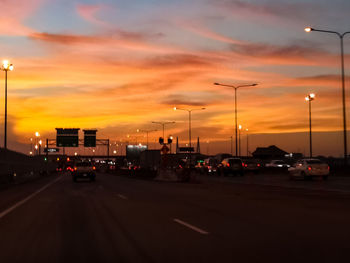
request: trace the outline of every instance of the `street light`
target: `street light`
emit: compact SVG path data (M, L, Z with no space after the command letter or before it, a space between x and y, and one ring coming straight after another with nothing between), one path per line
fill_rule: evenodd
M40 155L40 149L38 145L38 138L40 137L40 133L39 132L35 132L35 149L38 151L39 148L39 154L37 151L37 155Z
M173 109L176 111L177 110L187 111L189 114L189 167L191 167L191 155L192 151L191 142L191 115L192 111L203 110L207 109L203 107L204 108L192 109L187 109L174 107Z
M247 148L246 152L247 154L247 158L249 155L249 135L248 130L249 132L248 128L244 131L246 131L246 146Z
M4 60L2 65L1 70L5 71L5 113L4 130L4 149L7 149L7 75L8 71L12 71L14 68L12 64L11 64L6 60Z
M154 130L141 130L137 129L137 132L145 132L146 134L147 145L146 143L147 147L148 150L149 146L148 148L149 145L149 139L148 141L149 135L147 135L151 132L158 131L156 129Z
M165 125L171 124L175 124L175 121L165 122L158 122L152 121L153 124L157 124L162 125L163 135L163 139L165 139Z
M326 33L333 34L337 35L340 39L341 57L341 63L342 83L342 97L343 117L343 127L344 147L344 162L346 166L347 164L347 134L346 113L346 105L345 84L345 80L344 59L344 47L343 40L344 36L350 33L350 31L342 33L341 33L334 31L315 29L310 27L306 27L304 30L308 33L312 31Z
M240 134L241 136L242 125L239 125L239 156L241 156L241 137Z
M255 86L259 85L255 83L254 84L240 85L237 86L231 85L222 84L218 83L214 83L214 85L216 85L228 87L234 88L235 92L235 143L236 157L238 152L237 143L237 135L238 131L237 122L237 89L243 87L248 87Z
M310 154L310 158L312 158L312 130L311 113L311 103L315 98L315 94L313 93L308 94L305 98L305 100L309 102L309 142Z

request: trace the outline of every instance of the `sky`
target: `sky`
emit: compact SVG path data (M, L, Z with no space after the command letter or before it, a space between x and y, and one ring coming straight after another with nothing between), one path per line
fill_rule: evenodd
M145 142L145 134L137 133L137 129L143 130L162 129L151 121L176 121L174 125L167 126L167 134L179 137L181 144L188 141L188 113L184 111L173 111L174 106L187 109L207 108L202 111L194 111L192 115L193 141L198 135L209 153L213 154L222 151L229 151L230 136L234 136L234 89L214 85L214 82L236 85L258 83L255 87L240 88L237 95L238 103L238 121L252 136L250 148L275 144L290 152L306 152L308 148L308 106L304 97L312 91L317 95L312 103L313 129L316 135L315 153L326 155L341 155L343 151L342 144L342 113L340 76L339 39L334 35L315 32L308 33L304 31L305 26L342 32L350 31L348 16L350 9L350 2L345 0L296 0L292 1L278 0L136 0L132 1L110 0L99 1L49 0L0 0L0 60L8 59L15 69L8 74L8 102L9 148L26 151L35 132L39 131L42 138L55 138L55 128L98 128L98 137L107 138L115 142L136 140ZM4 74L0 72L0 133L2 146L4 115ZM347 93L349 84L349 70L350 35L344 38ZM155 142L160 135L161 131L150 133L150 141ZM246 138L246 133L242 131L242 139Z

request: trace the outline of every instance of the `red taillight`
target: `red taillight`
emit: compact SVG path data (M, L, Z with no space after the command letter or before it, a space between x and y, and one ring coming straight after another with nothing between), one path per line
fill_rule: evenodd
M308 170L311 171L312 169L312 167L310 166L308 166Z
M242 164L243 168L245 165L243 162Z
M77 167L74 167L75 172L77 169Z
M327 170L330 170L330 166L326 167L329 169Z
M96 168L97 167L93 166L93 170L96 170Z
M230 165L231 164L227 163L227 167L230 167Z
M261 166L258 162L257 166L260 167Z

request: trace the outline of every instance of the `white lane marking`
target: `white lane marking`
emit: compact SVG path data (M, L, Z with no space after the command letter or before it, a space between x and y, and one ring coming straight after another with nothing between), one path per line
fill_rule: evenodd
M129 199L125 196L121 194L118 194L118 197L122 199L126 200Z
M174 221L191 229L199 233L204 235L208 235L210 233L199 228L185 222L181 220L175 218Z
M38 194L43 191L50 186L55 183L63 177L60 177L51 182L41 188L24 199L18 202L14 205L11 207L0 213L0 219L5 216L9 213L25 203Z

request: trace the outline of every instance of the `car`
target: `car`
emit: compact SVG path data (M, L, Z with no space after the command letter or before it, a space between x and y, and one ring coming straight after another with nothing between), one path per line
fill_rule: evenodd
M243 167L244 171L250 172L257 173L261 170L262 166L261 162L257 160L251 159L246 159L248 160L243 160Z
M270 163L266 163L265 167L270 168L290 168L290 165L285 162L282 160L272 160Z
M78 178L90 179L90 181L95 181L96 175L95 170L96 172L96 167L90 162L79 162L75 164L73 169L71 172L73 181L76 182Z
M212 157L210 157L204 160L203 168L204 172L208 175L212 175L217 173L218 169L218 165L219 163L217 159Z
M230 174L243 176L244 175L243 164L242 160L239 158L225 158L221 163L219 170L220 174L222 174L225 176L229 175Z
M304 159L297 161L293 167L288 168L288 171L290 175L290 179L298 178L302 178L306 180L308 179L312 179L314 177L321 177L324 179L322 180L327 180L330 173L330 169L329 165L325 163L318 159Z

